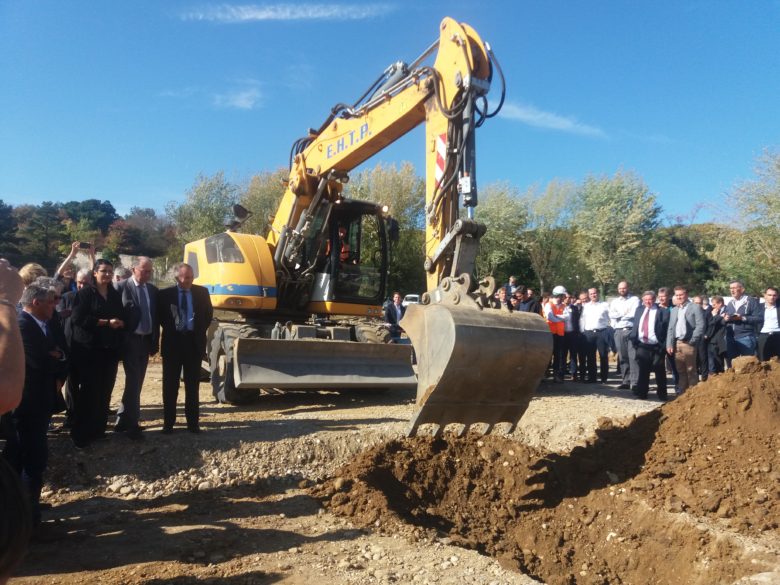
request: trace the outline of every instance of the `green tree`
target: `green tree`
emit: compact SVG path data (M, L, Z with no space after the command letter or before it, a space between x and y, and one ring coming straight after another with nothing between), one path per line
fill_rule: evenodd
M98 227L87 217L81 217L78 221L68 218L63 220L63 224L66 234L66 240L58 246L58 252L65 257L69 254L72 242L76 241L92 243L99 247L104 242L104 235Z
M19 251L18 245L17 230L17 223L13 213L13 207L0 200L0 256L8 259L12 262L16 262Z
M734 226L742 230L741 241L720 242L715 253L717 260L728 279L742 279L751 292L761 291L768 285L777 283L780 278L780 248L777 244L780 237L780 153L767 150L758 159L754 171L755 177L736 186L732 191L729 198L735 204L729 206L733 216L731 220Z
M543 192L539 193L533 188L522 198L528 215L528 227L521 240L521 245L527 254L539 284L539 291L543 292L556 283L564 281L563 262L566 255L570 253L571 233L569 229L572 219L576 189L574 184L567 182L551 181Z
M152 257L164 256L175 242L170 224L166 218L158 216L155 210L151 208L132 207L123 220L118 220L110 226L108 239L124 241L119 249L120 253L135 255L144 255ZM120 234L112 239L112 232L117 227L125 230L126 234ZM181 250L177 250L177 254L181 254Z
M242 230L247 233L259 234L264 236L268 233L272 219L277 210L285 191L285 186L283 182L288 176L288 170L281 168L274 171L264 171L253 176L240 199L240 203L253 214L243 225Z
M101 201L97 199L88 199L81 201L71 201L60 205L67 216L74 222L83 226L83 230L92 231L98 230L102 235L106 235L111 224L119 218L113 205L108 201Z
M18 224L17 234L20 240L19 247L22 261L27 262L33 261L41 264L51 271L55 270L58 264L62 259L59 249L69 243L66 229L64 223L67 216L60 206L51 202L45 202L38 206L28 205L19 206L14 209L14 215Z
M661 207L656 204L655 197L641 179L633 173L619 172L612 177L588 177L584 182L576 199L575 222L578 232L577 240L579 251L604 293L607 285L615 284L630 268L637 256L650 241L653 232L660 224Z
M238 201L240 195L238 186L226 180L222 171L210 177L199 175L194 184L185 195L185 201L180 203L173 201L166 204L166 212L168 217L174 225L178 248L171 251L174 257L180 258L185 243L194 241L224 231L226 217L230 216L232 205Z
M477 276L495 276L500 285L510 274L522 272L517 269L525 263L522 241L523 233L528 224L528 211L516 188L508 183L499 182L488 185L481 190L480 203L476 211L476 219L486 225L487 230L480 240L480 249L476 262Z
M403 162L400 166L379 164L372 169L361 171L352 177L345 190L345 196L355 199L370 201L387 205L391 216L400 224L399 240L394 246L389 268L388 283L388 291L419 292L425 290L424 257L424 223L423 210L425 194L425 181L415 174L413 166L408 162Z

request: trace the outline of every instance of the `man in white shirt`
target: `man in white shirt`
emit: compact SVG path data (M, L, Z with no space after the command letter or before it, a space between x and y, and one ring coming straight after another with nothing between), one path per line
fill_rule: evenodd
M599 301L599 292L597 288L589 288L588 293L589 302L583 305L580 320L580 330L583 335L587 376L585 381L589 383L596 383L596 355L598 352L600 364L600 378L602 383L606 383L608 375L609 331L610 324L608 303Z
M768 287L764 294L765 304L759 308L758 315L762 317L758 338L758 356L762 361L766 361L773 357L780 357L780 311L777 304L778 296L778 289L774 287Z
M153 263L148 257L140 256L135 259L132 266L132 276L117 285L117 290L121 293L125 316L126 332L124 336L122 360L125 373L125 386L121 404L118 410L115 431L125 433L128 438L136 440L141 438L140 413L140 398L150 355L157 353L159 336L159 324L157 316L157 288L149 282L153 273Z
M678 374L677 391L681 393L698 383L698 378L696 358L696 348L704 333L705 325L705 318L701 308L689 300L687 288L681 285L674 288L675 296L675 305L671 312L666 342L667 353L674 358Z
M612 300L609 306L609 315L614 332L614 340L618 356L618 369L621 379L621 383L617 388L622 389L634 388L637 383L637 370L635 350L629 339L636 310L640 306L639 298L629 293L629 285L627 281L621 281L617 286L618 297Z

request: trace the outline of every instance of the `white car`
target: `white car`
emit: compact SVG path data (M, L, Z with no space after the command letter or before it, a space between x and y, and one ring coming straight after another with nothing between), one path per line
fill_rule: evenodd
M402 303L402 307L406 307L411 304L419 304L419 295L417 294L408 294L403 298Z

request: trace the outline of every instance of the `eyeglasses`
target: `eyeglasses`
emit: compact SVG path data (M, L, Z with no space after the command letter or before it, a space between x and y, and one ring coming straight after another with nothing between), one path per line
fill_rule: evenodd
M113 270L98 270L97 272L102 274L106 274L113 275Z

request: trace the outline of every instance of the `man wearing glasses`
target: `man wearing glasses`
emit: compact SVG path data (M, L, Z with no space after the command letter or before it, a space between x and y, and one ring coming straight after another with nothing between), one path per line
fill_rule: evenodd
M729 345L729 357L732 359L738 356L756 356L757 345L756 327L761 319L759 315L759 301L745 294L745 289L743 283L735 280L730 283L729 288L732 299L726 304L724 321L731 330L732 335L728 337Z

